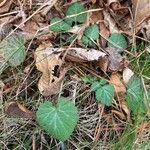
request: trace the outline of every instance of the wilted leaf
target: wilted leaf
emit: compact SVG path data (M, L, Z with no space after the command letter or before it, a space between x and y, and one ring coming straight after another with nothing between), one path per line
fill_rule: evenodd
M7 102L5 105L5 113L10 116L12 117L25 118L34 118L34 116L33 112L30 111L25 107L18 102L12 101L11 102Z
M71 26L61 19L57 17L56 17L52 19L50 23L49 29L52 31L57 32L61 32L66 31L72 28L71 27Z
M80 23L84 23L85 22L87 17L87 13L85 12L86 10L80 3L76 2L76 3L71 4L68 8L66 12L66 15L67 19L66 17L65 22L69 24L71 27L74 21L75 24Z
M79 117L78 114L77 109L72 102L70 102L68 98L65 98L61 97L60 99L59 97L58 104L57 102L56 106L53 106L51 102L47 101L40 105L36 114L38 123L39 123L42 128L48 133L53 136L57 139L64 141L68 139L72 133L77 123Z
M115 91L117 94L120 93L124 93L125 95L126 91L126 88L124 84L123 84L121 80L121 75L120 77L119 73L112 73L111 77L110 78L110 82L114 85Z
M13 34L15 35L12 35L6 39L3 40L0 44L0 53L3 53L3 56L6 62L11 66L17 66L21 64L23 62L24 62L26 55L26 53L24 43L23 37L18 34Z
M66 72L66 70L62 70L64 71L60 72L60 76L58 78L55 74L56 69L62 64L62 60L59 57L61 53L54 54L54 50L53 48L49 48L51 44L49 43L43 43L37 48L35 53L36 65L37 69L43 73L39 81L38 86L39 89L41 94L44 94L42 95L47 96L52 95L57 93L60 87L61 82Z
M149 12L150 8L150 0L142 0L144 1L140 0L132 0L133 5L133 9L135 24L136 26L140 25L143 21L149 17L150 17L150 10Z
M97 101L102 103L106 105L107 106L111 106L112 105L112 101L114 96L114 87L112 85L106 84L108 85L105 85L98 89L95 94L96 94L96 99Z
M87 46L91 46L95 45L95 41L99 38L99 29L97 25L95 24L93 25L92 25L86 28L84 32L83 37L81 39L82 43Z

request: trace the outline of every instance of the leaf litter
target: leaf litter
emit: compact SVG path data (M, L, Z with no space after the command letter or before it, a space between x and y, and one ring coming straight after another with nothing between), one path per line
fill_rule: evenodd
M68 115L73 119L70 108L67 106L64 112L68 110L68 114L62 114L58 112L58 116L51 116L55 119L51 122L51 128L56 127L53 131L48 128L46 122L42 120L44 118L44 109L40 112L43 116L38 122L44 130L57 139L64 140L71 138L66 145L72 149L77 148L79 141L87 140L83 142L88 143L91 150L94 146L87 141L93 142L95 139L95 132L97 138L102 141L106 140L104 146L111 148L111 143L115 140L120 138L126 130L128 123L134 124L135 116L139 116L137 120L148 112L146 104L143 100L145 96L144 90L149 92L149 76L142 75L142 70L134 70L133 61L137 58L144 54L147 50L142 51L142 48L137 48L135 54L133 51L135 46L143 42L142 37L146 41L143 45L148 48L149 42L149 7L150 1L131 0L121 1L117 0L99 1L92 0L90 1L71 2L65 1L47 1L46 3L34 1L24 1L22 6L18 3L6 2L1 6L0 15L0 69L2 86L10 82L9 75L13 74L12 78L15 78L15 83L12 83L12 87L16 87L16 83L20 84L25 84L28 80L32 80L33 73L39 80L30 88L31 85L27 85L23 91L24 94L29 89L36 92L35 97L30 96L30 100L14 91L5 94L5 113L11 117L26 118L31 119L35 117L33 113L43 105L38 103L46 99L50 101L46 105L46 107L53 103L59 106L59 98L55 98L61 96L70 97L71 101L75 104L75 109L78 108L79 114L79 121L72 126L65 122L64 118ZM83 83L81 76L94 75L94 79L92 76L87 77L92 84L99 87L94 94L90 90L88 83ZM27 67L35 59L35 67L30 66L25 79L18 79L15 75L17 73L23 74L22 69ZM25 104L27 102L30 107L33 111L28 110L19 103L19 101L7 101L13 99L23 99ZM74 35L72 39L68 41L68 35ZM64 132L59 125L61 122L64 126ZM144 85L142 85L140 78L144 78ZM81 141L80 147L87 147ZM42 133L46 141L52 137L48 138ZM76 80L72 80L73 76L77 76ZM102 84L105 79L108 84ZM3 86L0 94L3 96ZM57 15L53 13L53 10L57 11ZM70 137L73 129L75 133ZM139 134L146 134L140 130ZM142 121L137 125L142 126ZM110 138L112 133L115 138ZM135 80L135 77L138 73L139 75ZM53 144L49 147L57 146ZM68 125L68 134L66 129ZM61 134L57 132L58 128ZM29 71L32 67L33 71ZM100 129L96 127L100 125ZM95 145L99 148L99 144ZM14 11L19 9L19 12ZM41 117L38 114L36 117ZM15 18L14 14L17 14ZM150 64L149 62L144 64ZM36 10L33 9L35 6ZM76 118L77 114L74 117Z

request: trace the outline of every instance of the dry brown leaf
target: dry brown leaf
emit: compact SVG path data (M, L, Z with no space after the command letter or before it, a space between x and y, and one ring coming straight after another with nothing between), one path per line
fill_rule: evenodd
M93 49L89 49L77 48L70 48L68 52L68 54L79 58L80 59L87 61L91 61L98 60L102 57L106 56L106 54L105 53L98 50Z
M120 56L122 55L117 52L120 51L115 48L106 48L106 50L108 53L108 61L109 59L108 70L111 71L118 71L123 69L124 65L123 61L124 63L124 61L122 56Z
M5 108L4 109L6 114L12 117L25 118L30 118L28 119L34 118L34 116L33 112L30 111L25 107L18 102L14 101L9 102L5 103Z
M59 71L60 76L59 77L55 75L55 71L58 67L62 65L62 60L60 59L60 55L62 55L66 50L66 48L50 48L50 43L43 43L37 48L35 52L36 66L38 70L42 72L42 75L39 81L38 86L40 93L45 96L49 96L55 94L59 91L61 83L67 71L67 69L65 68ZM76 48L69 48L66 58L69 58L71 62L72 61L80 62L87 61L91 61L98 60L107 55L105 53L94 49L90 49ZM70 58L76 58L71 60ZM68 56L70 57L67 57Z
M99 26L100 24L100 29L101 41L101 45L104 49L106 46L107 40L110 34L110 33L104 22L100 22Z
M133 6L133 10L134 16L135 26L136 26L140 25L143 21L149 17L150 17L150 0L132 0Z
M108 57L106 56L107 57L103 57L98 61L98 65L102 71L106 73L107 71L109 60L108 62Z
M34 38L34 36L39 29L40 28L37 24L36 22L31 19L32 20L30 20L24 24L26 25L20 28L23 30L23 33L25 37L25 39L31 39L33 36Z
M110 82L114 85L115 91L117 94L122 93L126 93L126 88L124 84L122 83L121 79L121 75L118 73L112 73L110 78Z
M64 71L62 75L60 71L60 77L55 76L55 69L59 67L62 63L62 61L59 57L61 53L54 54L53 48L50 48L51 43L43 43L37 48L35 53L36 65L37 69L42 72L42 75L39 81L38 86L40 93L45 96L49 96L57 93L59 88L60 88L60 84L64 76ZM55 90L53 89L55 86Z
M131 69L127 68L126 67L123 71L123 80L126 85L130 79L134 74L134 73Z
M45 79L43 79L43 76L45 78L45 76L44 76L43 75L39 81L38 85L39 89L40 90L42 95L47 96L48 96L52 95L57 94L60 89L61 84L64 78L66 73L68 70L67 69L63 69L65 70L61 71L61 74L59 78L53 76L54 81L49 84L47 84L48 82L46 84L46 80L50 78Z
M115 21L114 20L111 16L110 13L109 13L105 11L103 11L104 17L104 19L107 24L106 25L109 29L110 33L117 32L119 32L119 30L117 26Z

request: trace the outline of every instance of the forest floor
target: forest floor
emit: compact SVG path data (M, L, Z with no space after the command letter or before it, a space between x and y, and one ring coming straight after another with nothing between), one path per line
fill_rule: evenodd
M150 8L150 0L65 0L0 0L0 149L3 150L99 150L149 150L150 146Z

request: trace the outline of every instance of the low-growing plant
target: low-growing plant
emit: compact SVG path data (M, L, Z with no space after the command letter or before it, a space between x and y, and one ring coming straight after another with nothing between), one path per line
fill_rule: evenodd
M86 46L90 46L90 47L94 45L95 45L96 42L95 42L99 37L99 27L95 24L93 25L92 25L86 28L83 35L81 39L81 42Z
M76 2L72 4L68 7L68 8L65 14L66 16L66 17L62 19L58 17L55 17L51 20L49 28L51 31L58 32L62 32L67 31L72 28L72 27L78 23L84 23L86 21L87 15L86 10L80 3Z
M66 14L66 17L62 19L58 17L55 17L51 20L49 28L51 31L58 32L65 32L69 30L75 25L80 24L85 22L87 18L87 15L86 10L80 3L76 2L76 3L71 4L68 8L65 14ZM88 47L94 47L97 39L99 38L99 27L95 24L92 25L86 28L81 39L82 44L83 44Z
M112 101L114 96L115 89L114 91L114 86L110 84L105 80L99 80L92 77L82 77L82 80L86 81L86 82L91 84L90 88L91 90L91 91L95 92L95 94L97 102L101 102L103 104L107 106L111 106L112 105ZM90 78L92 79L89 79Z
M50 101L46 101L40 105L37 112L36 113L37 121L42 128L49 134L53 136L55 138L61 141L64 141L68 139L74 130L75 127L79 118L78 114L77 109L72 102L68 98L60 97L58 100L58 102L55 107Z

